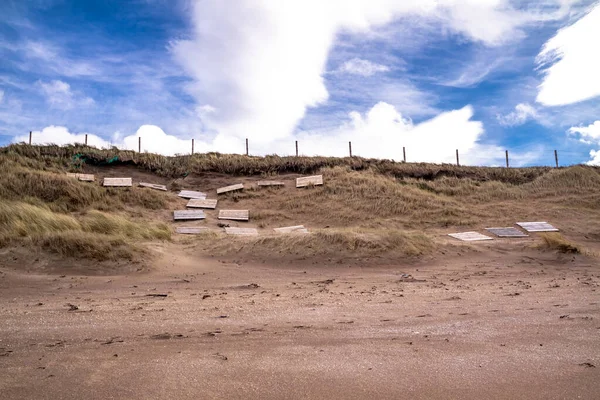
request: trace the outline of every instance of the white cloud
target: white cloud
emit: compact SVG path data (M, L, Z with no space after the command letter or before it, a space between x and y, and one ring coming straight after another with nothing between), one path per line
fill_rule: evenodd
M0 89L0 103L2 103L4 99L4 91Z
M87 107L93 105L94 101L92 98L81 95L72 91L70 86L68 83L58 80L54 80L46 83L38 80L38 84L46 98L46 100L51 107L63 110L69 110L78 107Z
M586 15L570 26L562 29L544 45L537 58L537 63L543 70L545 76L539 90L537 101L547 106L557 106L580 102L600 95L600 53L598 49L598 38L600 38L600 3Z
M599 166L600 166L600 150L594 151L596 150L592 150L591 152L590 150L590 157L591 157L590 161L587 162L588 165Z
M370 61L358 58L354 58L347 61L338 68L337 72L358 75L368 77L380 72L386 72L390 70L390 68L384 65L377 64Z
M590 144L596 142L600 143L600 120L586 127L574 127L570 128L568 132L573 135L579 134L581 141L585 143Z
M500 124L506 126L513 126L522 125L530 119L534 119L538 117L537 111L534 107L529 104L525 103L521 103L516 106L514 111L506 115L497 115L497 118Z
M64 145L77 143L81 144L85 143L85 137L86 133L70 133L66 127L58 126L49 126L40 131L32 131L32 144L51 144ZM88 133L88 145L100 148L105 148L110 147L110 143L98 136L90 133ZM28 142L29 138L29 134L17 136L13 139L13 142Z
M571 135L578 135L581 142L586 144L591 145L595 144L600 145L600 119L588 126L574 127L570 128L567 132ZM592 165L596 165L600 166L600 150L591 150L590 153L591 160L586 164Z
M352 142L353 154L357 156L401 160L403 156L402 147L406 148L408 162L455 163L455 150L459 148L461 165L502 165L504 161L504 150L494 145L483 145L479 143L484 131L482 122L472 120L473 112L471 105L461 109L442 113L431 119L418 124L405 117L393 106L381 101L364 114L353 112L349 113L347 121L334 128L298 132L293 136L265 143L250 141L250 154L263 155L269 154L294 155L294 141L298 139L301 155L348 156L348 142ZM142 150L165 155L186 154L191 153L191 139L183 139L167 134L157 126L144 125L134 134L125 136L116 132L111 142L88 133L88 144L102 148L115 146L121 149L138 150L138 141L141 136ZM85 134L70 133L65 127L52 126L33 132L33 144L60 144L85 143ZM244 139L231 136L218 135L212 142L195 140L195 153L216 151L226 153L243 153L245 149ZM535 150L523 154L511 153L511 165L518 166L533 162L539 157L539 151ZM14 137L14 142L28 141L28 135Z
M199 105L210 104L216 111L204 117L206 126L219 132L224 137L250 137L256 142L263 143L290 136L308 108L323 104L329 97L323 78L328 56L338 33L364 33L404 16L407 25L414 21L416 28L423 19L441 24L443 30L489 46L498 45L522 36L521 26L549 16L547 14L514 9L509 0L423 0L418 2L401 0L205 0L193 2L191 8L191 21L195 31L189 40L173 41L171 48L175 58L195 81L187 87Z

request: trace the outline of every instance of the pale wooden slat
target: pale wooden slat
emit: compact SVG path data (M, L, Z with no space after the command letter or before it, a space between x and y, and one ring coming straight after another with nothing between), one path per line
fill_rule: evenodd
M550 224L546 222L519 222L516 224L520 226L524 229L529 232L558 232L559 230Z
M461 233L457 233L451 234L448 235L459 240L466 241L478 241L493 240L493 238L479 233L477 232L465 232Z
M233 191L240 190L244 189L244 185L240 183L241 184L237 184L224 187L220 188L217 189L217 194L221 194Z
M163 191L167 191L167 187L164 185L155 184L143 182L141 182L140 181L139 186L153 189Z
M258 181L257 184L260 187L279 186L285 186L285 183L282 181Z
M206 217L204 211L200 210L176 210L178 211L174 211L174 220L178 221L181 220L198 220L205 219Z
M244 228L230 227L226 227L225 230L228 235L252 236L254 236L258 235L258 233L257 229L253 228Z
M193 208L215 209L217 205L217 200L215 199L192 199L187 203L186 207Z
M323 185L323 176L321 175L316 175L318 176L313 176L297 178L296 181L296 186L297 188L306 187L312 185L316 186L319 185Z
M528 237L528 235L517 229L513 227L497 227L495 228L486 228L486 230L494 234L499 237L510 238L517 238Z
M225 220L229 220L248 221L249 219L249 211L247 210L220 210L219 212L218 219Z
M95 176L93 174L73 173L67 173L67 176L70 177L78 179L80 181L92 182L95 180Z
M188 199L205 199L207 195L204 193L196 191L183 190L177 195L180 197Z
M209 228L203 227L177 227L176 229L176 233L179 234L190 234L194 235L203 233L209 231Z
M131 187L132 185L132 178L104 178L103 185L103 186L108 187Z
M302 225L298 225L300 226L294 226L278 228L274 228L274 231L278 233L286 234L293 233L308 233L308 230Z

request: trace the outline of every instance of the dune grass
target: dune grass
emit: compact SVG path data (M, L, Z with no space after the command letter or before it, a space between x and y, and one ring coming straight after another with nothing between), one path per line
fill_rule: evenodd
M542 249L556 251L560 253L569 254L580 254L584 252L582 248L578 245L572 242L567 239L561 234L557 232L551 232L547 233L540 233L543 243L538 247Z
M166 240L170 239L171 233L169 228L166 224L144 223L133 222L122 216L114 214L109 214L98 211L92 211L77 217L56 212L46 207L37 206L20 202L2 202L0 206L0 246L16 243L39 246L48 251L66 256L103 260L123 258L131 259L135 250L134 242L142 239Z

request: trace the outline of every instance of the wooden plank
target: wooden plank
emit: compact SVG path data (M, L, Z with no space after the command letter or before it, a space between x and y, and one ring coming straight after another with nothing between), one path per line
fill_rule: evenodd
M316 175L318 176L313 176L297 178L296 181L296 187L298 188L305 187L313 185L311 186L323 185L323 176L321 175Z
M529 232L558 232L559 230L550 224L546 222L517 222L517 225L521 226L524 229Z
M466 241L478 241L493 240L493 238L479 233L477 232L462 232L464 233L460 233L450 234L448 235L459 240Z
M142 182L141 183L140 181L139 186L153 189L163 191L167 191L167 187L164 185L154 184Z
M206 194L201 192L195 191L182 190L178 195L180 197L188 199L205 199L207 195Z
M217 200L215 199L190 199L186 206L186 207L193 208L215 209L217 205Z
M203 227L177 227L176 229L176 233L179 234L189 234L194 235L203 233L209 231L209 228Z
M227 220L248 221L249 219L249 211L247 210L220 210L219 212L218 219L223 220Z
M260 187L268 187L273 186L277 187L281 186L285 186L285 183L282 181L258 181L257 184Z
M224 187L220 188L217 189L217 194L221 194L233 191L241 190L244 189L244 185L240 183L241 184L237 184Z
M104 178L103 185L103 186L108 187L131 187L132 185L132 178Z
M95 178L93 174L71 173L67 173L67 176L70 177L78 179L80 181L92 182L96 179Z
M258 233L257 229L253 228L244 228L230 227L226 227L225 230L228 235L252 236L256 236L259 234Z
M178 211L174 211L174 219L175 221L186 220L198 220L205 219L206 217L204 211L200 210L176 210Z
M486 230L490 232L499 237L508 238L519 238L526 237L530 236L526 234L516 228L512 227L498 227L494 228L486 228Z
M302 225L298 225L300 226L294 226L278 228L274 228L274 231L278 233L286 234L293 233L309 233L307 229Z

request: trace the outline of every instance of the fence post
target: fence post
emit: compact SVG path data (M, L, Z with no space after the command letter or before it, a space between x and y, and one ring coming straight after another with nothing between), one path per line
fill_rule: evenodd
M299 154L298 149L298 142L296 139L295 144L296 152L296 156L297 158Z
M32 131L30 131L29 134L29 145L33 144L32 143Z
M406 150L404 146L403 148L403 162L407 163L406 162Z
M246 156L250 155L249 154L248 138L246 138Z
M88 134L85 134L85 144L87 147L88 143Z
M192 144L191 153L193 156L194 152L194 139L192 139Z
M558 155L557 150L554 150L555 159L556 167L556 168L560 168L559 167Z
M459 151L460 150L456 149L456 160L457 166L461 167L460 166L459 155Z
M141 153L141 135L138 139L138 152Z
M349 143L349 156L352 157L352 145L350 140Z
M505 151L506 157L506 167L509 168L509 154L508 150Z

